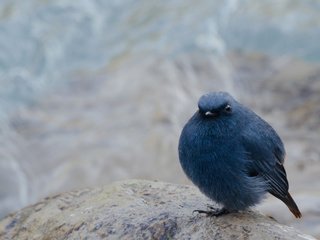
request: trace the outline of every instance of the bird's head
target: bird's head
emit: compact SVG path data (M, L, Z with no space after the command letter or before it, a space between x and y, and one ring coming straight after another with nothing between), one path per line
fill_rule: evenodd
M233 114L234 109L236 102L232 96L225 92L211 92L204 95L200 98L198 102L199 114L205 118L210 119L215 119L220 118L224 116L229 116Z

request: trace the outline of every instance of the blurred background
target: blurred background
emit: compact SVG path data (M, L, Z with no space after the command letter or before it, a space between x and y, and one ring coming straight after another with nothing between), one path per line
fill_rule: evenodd
M309 234L320 237L320 47L320 2L304 0L233 0L223 1L167 0L163 1L147 0L0 0L0 218L13 211L35 202L48 195L82 187L102 185L118 180L136 178L190 184L180 168L177 152L177 145L181 129L189 117L195 112L198 99L204 92L222 90L229 92L264 118L275 128L283 139L287 150L286 167L292 193L304 217L300 220L295 220L284 204L272 196L256 209L272 216L280 222L294 226Z

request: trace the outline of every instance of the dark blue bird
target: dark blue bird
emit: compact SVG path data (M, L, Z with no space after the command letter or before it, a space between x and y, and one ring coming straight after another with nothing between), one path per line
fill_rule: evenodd
M217 216L227 213L246 209L259 203L268 192L278 198L286 204L295 217L300 218L301 214L296 204L288 192L289 187L284 166L285 150L281 139L271 126L248 108L242 105L226 92L213 92L204 95L199 99L198 110L185 125L180 136L179 147L179 157L182 168L191 181L209 198L224 206L222 209L209 211L195 210L202 213Z

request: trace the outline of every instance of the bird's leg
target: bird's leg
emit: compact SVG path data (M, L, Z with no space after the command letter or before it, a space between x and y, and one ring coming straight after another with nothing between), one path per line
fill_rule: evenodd
M207 210L194 210L193 213L196 212L201 214L205 214L209 217L213 217L213 216L217 217L222 215L230 213L230 211L229 211L225 208L220 208L222 209L215 208L212 206L208 205L209 210L205 211Z
M216 211L220 209L213 206L214 205L207 204L207 209L211 210L212 211Z

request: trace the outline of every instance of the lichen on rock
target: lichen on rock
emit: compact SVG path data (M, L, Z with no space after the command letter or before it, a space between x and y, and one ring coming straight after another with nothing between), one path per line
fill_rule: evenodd
M303 234L291 227L281 225L272 219L252 211L230 214L216 218L193 213L194 209L205 209L208 204L213 205L211 201L204 196L194 186L172 184L154 181L134 180L128 180L101 187L73 191L46 198L41 201L8 216L0 222L0 239L126 239L291 239L315 239Z

